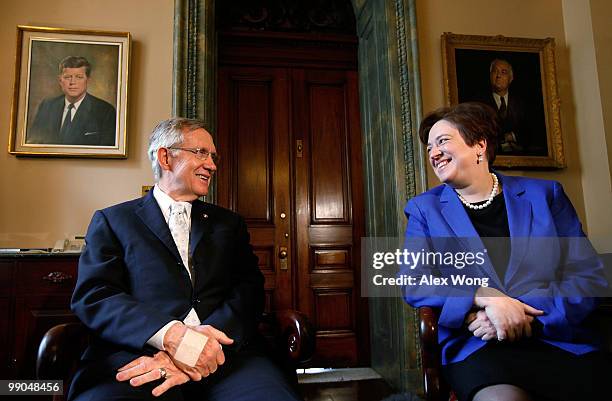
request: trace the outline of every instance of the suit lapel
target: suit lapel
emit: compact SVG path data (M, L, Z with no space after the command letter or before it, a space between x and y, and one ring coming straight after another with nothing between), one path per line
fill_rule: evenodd
M153 190L151 190L144 199L139 209L135 212L143 222L152 232L169 250L178 260L181 260L180 255L170 231L157 202L153 196Z
M457 237L464 238L468 238L477 237L478 235L471 222L463 206L451 186L445 185L444 189L440 197L441 211L446 221Z
M519 181L507 176L499 176L504 190L504 198L507 210L510 235L511 239L511 253L505 282L509 282L518 269L525 255L528 245L531 225L533 220L531 204L528 199L525 190Z
M192 205L190 243L189 248L193 266L192 270L194 286L196 293L200 291L206 279L202 275L210 266L202 264L210 261L207 256L197 258L193 255L204 255L200 252L196 253L197 247L212 243L210 237L213 231L212 216L209 215L210 211L208 205L196 199Z
M69 143L72 143L76 140L78 144L79 136L84 130L83 126L85 123L86 116L91 116L91 109L92 105L90 95L86 94L76 113L69 131L68 137L71 138Z
M57 139L59 138L59 134L61 127L62 123L62 119L65 105L65 99L64 95L63 95L56 99L58 100L53 102L53 108L51 114L53 123L53 132L56 133Z
M441 207L441 211L446 221L466 249L473 251L479 251L485 248L483 243L474 227L457 195L451 187L446 185L440 197ZM484 273L494 281L499 288L503 288L502 279L499 278L490 260L487 255L486 261L481 267Z
M213 231L213 229L210 219L208 208L205 203L195 200L192 205L191 220L190 247L189 248L192 255L199 243Z

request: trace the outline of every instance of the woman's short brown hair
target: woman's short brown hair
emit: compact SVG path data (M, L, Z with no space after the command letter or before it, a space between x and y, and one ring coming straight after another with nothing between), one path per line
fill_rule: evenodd
M419 128L419 137L422 143L426 145L428 141L430 130L435 123L441 120L449 121L458 131L468 146L473 146L481 140L485 140L487 144L486 155L489 165L492 165L496 156L496 150L499 127L497 117L497 113L489 106L485 104L476 102L465 102L453 106L440 108L435 110L427 115L422 121Z

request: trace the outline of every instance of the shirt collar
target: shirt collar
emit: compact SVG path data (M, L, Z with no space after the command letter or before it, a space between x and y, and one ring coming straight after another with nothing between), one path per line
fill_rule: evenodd
M175 203L179 203L184 205L186 209L186 217L190 220L192 205L190 202L176 201L174 200L160 188L156 184L153 189L153 196L157 202L161 210L163 215L166 222L167 223L169 219L170 210L170 206Z
M492 92L493 96L498 108L500 107L501 102L500 98L503 97L494 92ZM509 91L508 92L507 90L506 95L503 96L506 103L506 105L508 105L508 101Z
M86 93L80 100L74 103L73 103L75 111L75 113L78 109L80 105L86 97L87 95ZM71 104L64 96L65 104L65 108L67 108L69 104Z

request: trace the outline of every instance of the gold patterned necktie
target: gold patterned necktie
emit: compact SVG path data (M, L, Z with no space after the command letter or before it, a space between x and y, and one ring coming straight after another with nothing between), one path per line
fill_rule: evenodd
M190 275L191 276L188 257L189 253L189 242L190 228L188 225L185 205L180 202L173 202L170 208L170 213L168 223L169 228L179 252L183 263Z

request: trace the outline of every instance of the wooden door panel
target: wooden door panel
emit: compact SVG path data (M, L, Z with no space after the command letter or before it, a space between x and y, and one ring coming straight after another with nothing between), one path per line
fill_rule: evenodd
M345 81L334 81L328 82L306 81L309 106L309 112L308 121L310 125L310 159L311 203L311 224L319 224L350 223L350 198L347 169L346 112L345 95Z
M349 101L349 97L356 95L356 82L348 71L330 71L293 69L292 74L295 131L304 144L303 157L295 159L295 184L297 255L297 291L299 295L298 307L307 313L314 322L317 332L317 347L313 364L323 363L335 366L355 365L359 363L357 336L361 326L357 323L357 310L362 307L359 297L359 249L363 228L359 218L356 225L353 219L353 192L360 194L361 182L351 183L356 177L352 168L361 169L361 165L352 165L351 152L360 152L359 126L351 119L358 118L356 104Z
M310 287L313 292L319 292L334 289L352 290L355 283L354 272L348 269L345 271L332 272L320 271L313 272L310 277ZM339 314L338 319L344 319Z
M219 153L223 154L218 172L219 204L235 211L244 217L249 229L254 250L259 259L259 264L265 278L266 310L293 307L290 291L276 291L280 288L291 288L291 254L290 239L284 235L290 232L289 174L286 169L289 163L287 135L289 120L287 98L287 74L286 69L219 66L219 110L218 143ZM288 256L284 265L278 257L281 247L287 248ZM285 213L286 218L281 218L281 213Z
M231 108L234 112L230 139L234 149L231 169L236 172L232 177L232 202L233 209L243 216L248 224L272 224L273 208L272 182L273 164L271 148L273 135L270 119L270 101L272 97L272 77L260 77L232 75L230 83Z
M338 245L345 244L351 244L353 241L354 225L312 225L308 229L308 238L311 243L328 244L334 244Z
M258 257L258 267L262 273L265 279L264 287L265 293L265 310L270 311L274 309L274 302L273 298L276 287L276 274L274 270L274 261L275 255L274 246L261 246L253 245L254 254Z
M331 270L340 269L346 268L346 266L350 266L350 249L315 249L313 257L314 257L314 270L323 269L327 269Z
M312 366L323 366L344 367L357 365L359 362L357 354L361 360L363 357L358 350L360 349L355 332L348 332L336 331L329 334L317 334L316 352L311 361Z
M350 291L321 291L315 293L315 307L318 324L317 328L319 332L323 332L327 331L332 332L344 331L351 332L354 330L352 317L352 296Z

